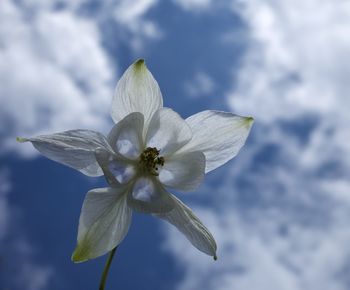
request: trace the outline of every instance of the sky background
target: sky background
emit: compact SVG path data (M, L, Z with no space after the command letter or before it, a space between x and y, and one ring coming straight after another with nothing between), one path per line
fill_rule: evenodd
M350 81L350 2L343 0L179 0L91 1L81 0L1 0L0 5L0 290L30 290L97 289L106 256L81 264L73 264L69 258L75 246L79 214L85 194L89 189L106 186L103 178L89 178L73 170L39 156L29 144L15 143L15 136L29 136L79 128L97 130L107 134L112 125L109 113L114 87L121 74L137 58L145 58L162 91L165 105L180 113L185 118L204 109L223 110L254 117L255 122L246 145L234 160L207 175L203 184L195 193L176 194L192 208L213 234L218 244L218 262L198 251L172 226L147 215L135 214L130 231L118 250L110 272L107 289L200 290L350 290Z

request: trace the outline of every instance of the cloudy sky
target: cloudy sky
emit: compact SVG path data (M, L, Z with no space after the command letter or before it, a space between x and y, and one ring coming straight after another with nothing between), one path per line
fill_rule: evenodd
M345 290L350 289L350 99L350 2L343 0L219 0L135 0L77 0L8 0L0 2L0 289L23 290L97 289L105 257L80 264L73 264L69 259L75 246L78 220L83 199L88 189L105 186L104 178L88 178L73 170L40 157L29 144L16 144L15 138L78 128L92 129L107 133L112 125L109 114L111 99L116 82L124 70L137 58L144 57L162 90L165 106L171 107L185 117L205 109L224 110L255 117L255 123L246 145L234 160L206 176L205 182L196 192L176 195L190 205L215 236L218 246L218 262L196 250L171 226L146 215L135 214L130 232L117 251L108 282L109 289L232 290Z

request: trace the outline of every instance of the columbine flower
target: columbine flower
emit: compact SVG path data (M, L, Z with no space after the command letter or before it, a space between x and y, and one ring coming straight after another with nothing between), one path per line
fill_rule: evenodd
M139 60L128 68L118 83L112 104L111 115L116 124L107 137L97 132L86 130L74 130L27 139L19 138L19 141L30 141L36 149L48 158L74 168L89 176L99 176L104 174L110 187L94 189L87 193L82 209L79 224L77 246L72 257L73 261L79 262L98 257L110 251L120 244L127 233L131 222L132 210L152 214L169 222L179 229L197 249L215 258L217 246L213 237L208 230L187 206L166 190L194 191L202 181L204 174L222 165L235 156L244 144L253 122L252 118L238 116L230 113L215 111L203 111L184 120L175 111L164 107L161 93L157 83L147 68L143 60Z

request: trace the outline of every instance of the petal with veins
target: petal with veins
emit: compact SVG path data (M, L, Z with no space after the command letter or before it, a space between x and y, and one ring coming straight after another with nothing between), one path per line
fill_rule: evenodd
M150 123L146 136L146 147L155 147L160 150L160 155L163 156L171 155L191 140L192 136L192 131L188 124L183 120L179 114L168 108L163 108L156 111Z
M42 135L34 138L22 139L24 141L30 141L37 150L45 156L50 159L76 169L89 176L98 176L102 175L102 171L97 163L94 152L98 147L107 149L105 150L110 150L109 144L106 138L100 133L88 130L72 130L50 135Z
M126 200L128 187L120 188L101 188L92 190L88 192L84 201L79 222L78 237L77 246L72 256L73 262L81 262L98 257L110 251L122 242L128 231L131 222L132 212L128 206Z
M112 187L119 187L129 182L136 174L136 170L133 164L128 160L119 155L106 150L102 148L98 148L95 152L96 159L98 163L102 169L105 177L108 183Z
M250 117L243 117L230 113L215 111L203 111L186 119L186 121L192 129L193 137L190 142L180 149L181 152L194 151L201 151L205 154L206 160L206 173L217 168L236 156L239 151L244 144L249 134L254 119Z
M140 59L131 65L125 72L117 84L114 96L112 102L111 116L116 123L123 119L124 117L133 112L139 112L143 114L145 118L145 124L146 128L155 111L163 107L163 101L160 89L156 81L146 66L144 60Z
M199 186L203 179L205 172L205 157L202 152L196 151L198 152L191 152L179 154L175 154L165 159L164 166L160 168L159 176L159 180L166 186L172 188L184 191L190 191L194 190Z
M128 195L128 205L133 209L139 212L146 213L161 213L168 212L174 208L174 202L170 194L155 180L150 178L140 177L135 183L131 191Z
M142 134L143 130L144 122L144 117L140 112L131 113L124 118L113 127L107 138L110 144L115 151L130 159L135 159L139 157L143 148Z
M217 246L215 241L213 237L209 231L194 214L191 209L174 196L172 196L175 203L175 206L173 210L167 213L159 214L154 215L158 217L167 221L175 226L179 231L183 233L192 244L194 246L199 250L209 255L214 257L216 260L216 254Z

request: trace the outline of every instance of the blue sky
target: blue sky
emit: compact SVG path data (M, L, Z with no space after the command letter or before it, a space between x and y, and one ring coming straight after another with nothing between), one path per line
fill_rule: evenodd
M350 145L349 85L350 63L349 51L350 5L347 1L286 0L216 1L211 0L63 1L1 1L0 11L0 289L56 290L67 289L97 289L106 256L81 264L73 264L69 259L75 246L79 214L85 194L89 189L106 185L103 178L88 178L73 170L40 157L30 145L15 143L15 136L31 136L77 128L92 129L107 133L112 125L109 113L114 87L122 72L137 58L143 57L160 85L166 105L186 117L205 109L223 110L255 117L255 123L246 145L235 159L206 176L205 182L195 193L175 194L190 205L215 236L218 246L218 262L199 252L171 226L147 215L135 214L130 231L116 254L108 282L108 289L144 289L293 290L326 289L345 290L350 288Z

